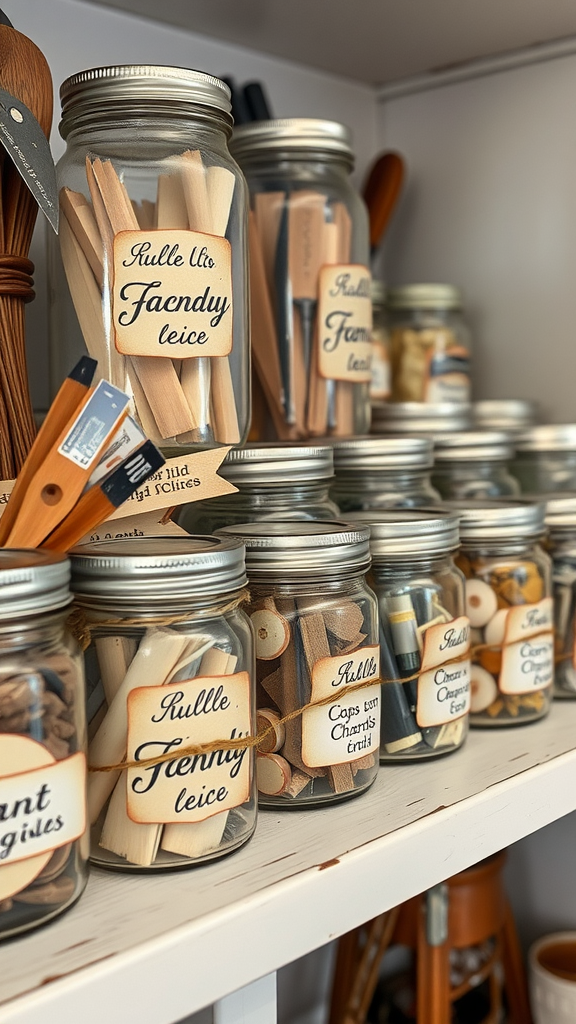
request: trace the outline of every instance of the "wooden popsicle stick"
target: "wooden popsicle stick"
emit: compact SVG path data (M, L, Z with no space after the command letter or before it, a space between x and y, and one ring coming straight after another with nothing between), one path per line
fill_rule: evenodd
M305 347L300 318L295 314L293 324L293 350L294 382L293 381L296 432L300 438L304 438L306 434L306 414L308 373L306 365Z
M224 167L215 165L206 168L206 184L212 224L212 233L223 237L226 235L235 185L235 177L232 171Z
M156 207L155 203L144 198L140 203L132 200L132 206L141 230L152 230L156 228Z
M156 210L157 214L157 229L188 229L188 215L181 178L176 174L165 174L158 177Z
M126 368L130 393L132 394L134 406L143 429L146 435L156 443L160 443L162 439L159 432L154 416L143 388L139 380L135 369L127 359Z
M86 257L65 215L62 214L59 226L59 243L64 267L72 300L89 355L98 361L101 373L115 383L112 378L109 354L106 347L102 311L102 300L100 290Z
M122 636L108 636L95 639L95 645L101 677L107 704L110 705L127 673L128 668L136 652L137 644L135 640Z
M275 294L274 275L274 267L280 224L285 196L284 191L256 193L253 198L254 206L254 216L258 231L266 280L270 299L273 304Z
M255 367L264 390L276 432L281 439L291 430L285 423L283 409L283 393L280 364L275 336L275 322L265 277L264 263L255 216L251 211L249 217L250 292L251 304L251 333L252 351Z
M326 379L321 376L319 370L319 348L320 341L317 321L313 344L314 354L311 360L309 398L307 424L309 432L314 436L325 436L328 422L328 389ZM321 266L336 263L338 256L338 226L334 223L323 223L322 231ZM335 384L331 383L332 389Z
M161 437L165 439L179 435L193 428L194 420L173 363L170 359L135 356L131 356L131 363L144 392Z
M199 150L188 150L182 154L180 167L183 187L188 216L189 229L210 234L213 233L213 221L207 185L206 174L201 155Z
M102 240L91 205L83 194L63 187L60 191L60 207L66 218L93 272L100 290L103 283L103 262L104 256Z
M216 440L223 444L240 444L240 432L236 404L229 360L227 356L211 358L211 407L213 411L214 433Z
M114 234L106 209L104 202L94 171L92 162L87 155L85 163L86 175L92 203L94 214L102 241L104 261L108 264L108 268L112 267L113 240Z
M127 781L125 772L122 772L116 783L109 802L99 841L99 846L123 858L129 863L145 867L149 866L154 862L158 850L162 832L162 826L155 824L137 823L131 820L127 811Z
M355 788L354 779L354 774L350 763L342 763L344 764L333 765L328 767L328 777L330 785L336 794L348 792Z
M336 436L350 436L354 434L354 417L355 405L354 398L356 385L349 381L338 381L336 387L335 425L333 431ZM333 207L334 222L337 228L338 244L337 263L349 264L351 255L352 223L351 217L345 205L340 202L336 202Z

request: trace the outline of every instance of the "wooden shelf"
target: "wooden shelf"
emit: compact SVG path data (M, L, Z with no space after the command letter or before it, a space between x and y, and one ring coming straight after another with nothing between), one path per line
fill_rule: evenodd
M523 727L472 732L464 749L452 756L425 764L382 768L372 789L366 795L324 810L261 814L256 836L244 849L212 865L180 873L130 876L94 870L87 891L75 908L52 925L1 947L0 1023L37 1024L40 1020L68 1024L94 1024L126 1018L144 1024L168 1024L308 952L358 924L575 809L576 803L576 703L557 702L547 720Z

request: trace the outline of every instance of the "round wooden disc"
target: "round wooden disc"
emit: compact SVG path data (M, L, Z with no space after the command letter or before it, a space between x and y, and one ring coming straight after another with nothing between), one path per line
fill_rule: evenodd
M276 611L264 608L252 613L251 618L255 630L256 640L256 657L260 660L273 660L285 651L290 641L290 628L287 620Z

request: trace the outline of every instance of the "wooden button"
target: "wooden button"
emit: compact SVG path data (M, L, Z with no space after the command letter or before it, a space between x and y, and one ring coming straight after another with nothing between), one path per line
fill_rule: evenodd
M498 695L498 690L496 682L493 676L485 669L478 665L472 664L470 678L471 686L471 703L470 710L472 714L481 712L487 709L496 699Z
M290 641L290 627L286 619L277 612L271 609L263 608L252 613L251 618L256 633L256 657L260 660L272 660L281 655L286 649Z
M498 608L497 596L489 585L478 579L470 579L465 582L466 606L466 612L472 627L476 628L485 626L495 614Z
M256 763L258 792L266 795L277 796L285 792L290 785L292 774L290 765L286 759L277 754L262 754L258 753Z
M281 721L279 714L271 709L264 708L257 711L257 731L259 735L270 728L274 731L269 732L258 744L258 750L262 753L275 753L283 747L285 740L285 728Z

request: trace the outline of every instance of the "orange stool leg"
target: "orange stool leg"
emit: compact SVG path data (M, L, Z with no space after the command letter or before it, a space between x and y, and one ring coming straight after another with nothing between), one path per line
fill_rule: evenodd
M417 1024L450 1024L451 1016L449 955L449 940L446 926L441 926L439 930L434 926L433 916L437 913L433 901L437 899L447 899L446 892L441 895L440 890L446 890L446 887L437 887L423 896L418 924L417 964ZM439 932L435 937L434 931Z
M508 1003L510 1024L531 1024L531 1016L523 961L514 921L510 906L506 904L502 934L502 959L505 979L504 984Z

